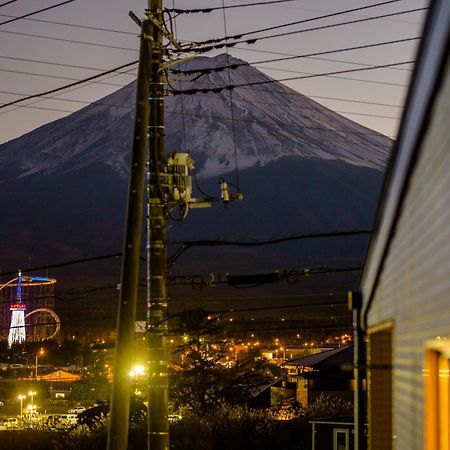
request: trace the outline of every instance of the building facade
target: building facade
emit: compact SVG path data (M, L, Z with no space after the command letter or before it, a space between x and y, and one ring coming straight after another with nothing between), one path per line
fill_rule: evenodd
M449 46L450 2L446 0L432 2L416 65L393 157L391 161L373 236L361 283L362 297L361 318L367 337L368 423L368 449L373 450L441 450L450 448L449 424L450 410L449 394L450 344L450 71Z

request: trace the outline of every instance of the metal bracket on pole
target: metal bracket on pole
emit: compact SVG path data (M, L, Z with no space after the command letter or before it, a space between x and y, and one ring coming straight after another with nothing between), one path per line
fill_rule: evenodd
M155 25L177 50L181 51L182 50L182 46L181 45L168 30L166 30L158 20L157 20L147 9L146 14L149 20Z
M142 21L131 11L129 11L129 15L132 20L141 28L142 28Z

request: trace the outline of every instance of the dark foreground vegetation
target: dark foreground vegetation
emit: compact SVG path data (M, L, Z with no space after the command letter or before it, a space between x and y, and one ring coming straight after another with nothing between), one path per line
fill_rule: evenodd
M261 410L252 409L242 406L220 402L205 415L199 414L190 408L180 411L182 416L170 424L171 449L178 450L272 450L276 449L291 450L309 450L311 446L311 433L308 420L331 412L341 416L351 414L350 404L323 396L306 410L297 404ZM5 431L0 432L0 449L5 450L96 450L106 448L108 421L106 416L99 415L96 419L76 426L69 430L56 432L35 430ZM135 415L130 425L128 450L146 450L146 415Z

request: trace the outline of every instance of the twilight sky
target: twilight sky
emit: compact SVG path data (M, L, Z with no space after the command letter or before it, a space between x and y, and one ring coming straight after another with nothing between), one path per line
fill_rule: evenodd
M33 16L7 24L1 24L9 19L60 3L56 0L16 0L10 3L0 0L0 104L58 87L135 60L138 56L138 27L128 16L129 9L141 18L148 3L144 0L79 0ZM395 137L412 68L411 63L388 68L285 82L288 86L355 121L389 136ZM251 45L240 44L229 50L230 54L251 63L291 55L300 55L421 36L426 10L404 14L325 29L261 40ZM311 18L335 12L381 3L381 0L296 0L277 4L227 9L224 18L223 9L209 13L185 14L174 19L178 39L185 41L201 41ZM90 83L53 94L49 98L28 100L20 105L0 109L0 143L13 139L42 125L67 115L133 81L137 70L133 69L126 73L109 75ZM253 64L275 80L315 73L325 73L371 66L414 61L419 40L366 49L335 53L315 58L304 58L288 61ZM252 35L258 37L339 23L427 7L428 0L400 0L386 5ZM222 0L166 0L165 6L187 9L222 6ZM258 0L223 0L226 6L254 3ZM225 50L208 54L212 56Z

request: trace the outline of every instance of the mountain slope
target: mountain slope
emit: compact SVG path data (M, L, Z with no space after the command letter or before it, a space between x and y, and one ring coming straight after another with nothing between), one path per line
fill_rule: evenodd
M370 227L391 141L380 134L358 125L279 83L242 87L229 91L169 96L166 102L166 148L167 152L189 150L196 161L198 180L203 190L218 195L217 179L224 174L235 183L236 160L240 173L240 184L246 200L227 209L217 206L209 210L193 211L183 223L171 225L170 239L237 238L263 239L269 236ZM31 256L35 265L68 259L121 251L135 87L133 83L69 116L48 124L0 147L0 184L3 190L0 207L6 213L1 225L1 268L14 270ZM226 250L231 257L218 260L216 254L195 250L181 258L176 271L225 269L229 266L249 270L306 263L325 264L330 261L343 263L361 260L366 240L358 238L350 242L323 242L296 248L294 244L255 251ZM247 64L233 70L189 75L180 81L171 81L172 88L182 90L234 84L245 84L270 80L267 76ZM214 58L201 57L177 66L182 70L209 67L219 68L227 64L227 55L220 55ZM231 63L244 64L239 60L229 58Z
M198 176L211 177L234 170L237 158L239 169L263 165L286 156L297 156L305 158L336 159L356 165L382 170L386 162L391 141L383 135L367 129L339 115L279 83L236 88L232 92L233 116L231 110L230 92L226 90L216 93L171 96L166 99L167 151L190 150L196 160ZM135 88L135 82L67 117L46 125L1 146L0 159L0 182L34 174L48 175L76 170L98 162L105 165L124 178L127 172ZM171 85L180 90L268 81L270 78L248 65L241 65L237 69L201 75L190 75ZM200 57L178 66L182 70L227 66L227 54L214 58ZM230 57L230 64L244 64L241 60Z

